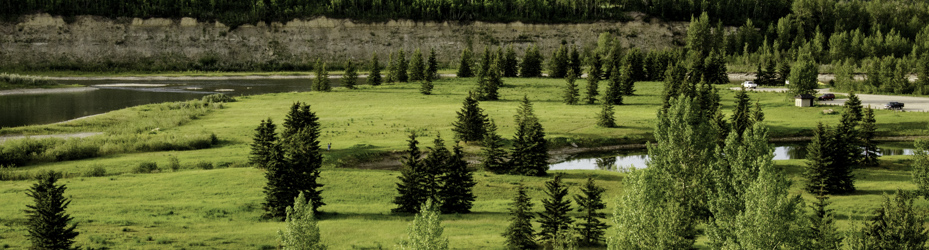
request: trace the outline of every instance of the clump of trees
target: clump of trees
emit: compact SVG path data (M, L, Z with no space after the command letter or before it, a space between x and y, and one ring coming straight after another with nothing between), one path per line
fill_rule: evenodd
M562 181L562 175L555 175L552 179L546 182L544 191L546 196L542 201L544 211L533 215L531 200L526 192L526 188L520 183L517 187L517 193L510 208L511 222L504 233L507 247L513 249L530 249L540 245L557 248L572 247L579 239L584 246L597 246L602 242L605 230L609 227L598 218L605 218L605 214L598 212L605 207L601 197L604 189L596 185L592 178L588 178L586 183L581 189L582 194L573 196L578 205L578 211L584 213L577 218L584 221L574 226L574 219L567 214L572 210L567 186ZM537 216L541 229L537 234L532 226L531 220Z
M419 149L415 133L411 133L408 142L408 148L402 162L402 174L398 177L400 181L397 185L398 195L393 202L398 206L391 211L398 213L417 213L426 201L431 199L437 203L443 213L469 213L475 197L472 191L476 184L468 167L468 163L464 160L463 151L459 146L455 146L451 152L446 148L442 139L438 136L426 157L422 159L422 153Z

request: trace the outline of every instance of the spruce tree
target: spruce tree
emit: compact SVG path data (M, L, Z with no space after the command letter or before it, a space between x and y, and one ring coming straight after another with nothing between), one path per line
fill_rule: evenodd
M398 67L396 61L396 55L394 52L390 52L388 56L388 63L386 68L388 72L387 73L386 78L383 80L387 83L391 83L399 81L398 80Z
M472 53L469 48L465 48L461 53L459 66L457 72L457 77L462 78L475 76L471 68L473 64L472 60Z
M326 64L319 59L317 59L315 66L315 73L314 84L312 89L315 91L319 91L326 92L331 91L331 86L328 80L328 73L326 69Z
M29 197L33 198L35 205L27 205L26 216L26 222L28 234L27 236L32 245L30 249L79 249L72 246L75 238L80 234L75 231L77 224L71 224L73 218L65 212L71 201L63 195L66 189L65 185L56 185L57 180L63 176L60 172L50 171L37 175L38 182L32 185L26 192Z
M488 46L484 46L484 50L478 70L477 76L480 78L484 78L488 76L490 72L490 68L493 63L495 56Z
M407 61L405 53L403 49L400 49L397 54L396 65L396 69L397 71L396 76L396 80L400 82L409 82L409 77L408 73L409 65L408 61Z
M367 78L367 83L373 86L377 86L382 84L383 80L380 71L381 71L381 67L379 63L378 57L376 51L372 56L370 63L370 72Z
M833 209L826 208L831 204L828 200L830 198L824 194L824 190L820 190L816 196L816 200L811 206L813 213L808 216L809 232L806 238L810 241L811 249L840 249L842 241L844 237L838 233L838 228L836 227Z
M478 84L476 92L477 99L482 101L493 100L498 100L499 98L498 90L503 84L501 72L498 66L502 65L501 58L491 58L485 71L483 68L479 71L478 78Z
M913 163L911 167L912 180L917 188L917 194L929 199L929 141L920 139L915 142L915 154Z
M729 83L726 64L724 56L717 52L713 50L705 60L705 71L703 75L705 80L709 83L715 85L721 84L725 84Z
M844 104L844 108L845 108L844 112L849 113L851 122L856 123L861 122L864 116L863 108L862 104L860 100L854 92L850 92L847 100Z
M342 79L342 85L348 89L356 89L356 85L358 76L354 63L350 60L346 63L345 72Z
M604 101L601 105L602 108L600 112L597 116L597 126L608 128L612 128L617 126L615 120L614 112L612 104L606 101Z
M875 216L871 218L870 223L858 232L850 235L846 242L848 249L924 249L929 239L929 230L927 230L924 222L927 217L925 212L914 206L915 195L910 192L898 190L893 198L885 196L880 208L875 211Z
M442 199L441 208L442 213L455 213L459 214L470 213L473 203L476 198L472 191L476 183L473 178L472 173L468 167L468 163L464 160L463 149L456 143L451 154L445 166L444 173L438 177L442 186L439 195Z
M482 140L487 132L485 128L488 119L479 106L479 102L469 95L464 100L461 110L457 112L457 120L452 125L456 140L468 142L469 141L478 141Z
M584 221L578 223L579 232L581 236L581 242L586 246L593 246L598 244L603 240L604 232L608 227L605 223L600 221L601 218L606 218L604 213L598 211L606 208L605 204L602 200L602 195L605 189L596 185L594 179L589 177L585 185L581 187L581 194L575 194L574 199L578 206L577 210L583 214L578 219Z
M408 239L401 242L401 249L445 250L449 249L447 237L442 236L444 228L441 224L438 205L434 200L430 199L423 203L419 210L420 212L416 215L414 220L408 229Z
M865 115L861 124L859 133L860 139L860 145L863 152L860 164L864 166L873 167L880 165L878 159L880 153L874 141L876 134L876 122L873 111L869 106L865 111Z
M752 111L752 122L755 123L759 123L764 121L764 114L761 107L760 102L761 101L756 101L754 108Z
M568 194L568 188L562 183L560 174L556 174L552 180L547 181L545 190L546 196L542 201L544 212L537 213L539 217L538 221L541 225L541 230L539 234L540 241L552 241L560 230L572 228L573 220L567 213L571 211L571 201L567 198Z
M609 81L606 91L604 95L604 102L608 102L613 105L622 105L623 93L622 83L625 81L623 77L624 74L620 74L618 69L614 69Z
M549 76L553 78L564 78L570 65L569 64L569 56L568 51L566 46L561 45L561 47L553 52L551 59L549 63Z
M576 75L576 77L580 77L583 73L582 68L582 63L579 52L578 53L577 46L572 46L569 58L569 65L568 70L573 70Z
M297 102L293 104L283 123L284 131L281 136L281 145L284 156L284 166L289 169L284 172L289 172L290 176L286 177L285 183L289 182L285 187L290 189L291 196L288 200L295 198L301 192L305 193L313 208L314 214L323 204L320 189L322 185L318 183L322 161L319 138L320 134L320 126L318 118L309 105Z
M818 124L811 141L807 146L807 153L806 157L807 163L807 167L805 171L805 176L807 180L807 184L806 188L810 193L821 191L832 194L832 190L827 186L830 181L830 169L833 164L833 159L834 143L832 134L829 128L821 123Z
M527 195L525 187L520 183L517 187L517 194L509 210L511 223L507 228L503 235L506 239L506 247L509 249L535 249L538 245L534 240L534 231L531 222L533 218L531 198Z
M516 77L518 73L518 61L516 53L512 45L509 45L506 50L504 57L502 70L503 72L503 77Z
M535 116L530 101L524 96L523 100L517 112L516 119L517 131L514 139L513 148L509 165L511 165L515 174L531 176L544 176L548 169L548 165L547 161L549 156L547 149L547 143L543 127Z
M533 45L528 47L520 66L520 77L526 78L535 77L542 77L542 64L544 60L539 49L537 45Z
M452 156L448 149L445 146L444 141L439 134L433 141L434 145L433 147L428 147L429 151L425 157L421 162L422 166L420 176L422 176L421 183L423 190L425 190L427 197L433 200L438 204L442 204L446 200L441 197L442 187L442 175L448 172L447 166L448 167Z
M424 78L432 80L437 79L438 79L439 75L438 74L438 65L436 53L434 48L432 48L431 47L429 56L427 61Z
M249 159L249 164L260 169L267 169L266 163L270 162L271 152L276 145L278 139L275 130L276 126L272 122L271 117L266 120L262 120L260 125L254 130L256 131L251 145L251 149Z
M497 127L492 119L488 119L485 126L486 132L483 139L481 155L482 159L481 167L486 170L498 174L506 174L512 171L506 161L506 153L503 148L503 139L497 133Z
M602 70L601 72L602 63L598 54L594 54L592 59L587 79L587 84L585 100L587 104L594 104L599 94L599 82L602 76Z
M265 175L267 182L263 191L265 195L265 201L262 205L265 212L263 218L268 219L283 220L286 215L286 208L291 205L294 198L297 194L292 186L294 183L293 179L294 175L293 169L286 162L283 150L279 144L275 144L269 152L268 162L265 163Z
M623 67L620 78L620 83L621 91L622 95L630 96L634 95L635 90L634 88L635 80L633 77L633 72L630 67L631 66L627 65Z
M287 207L286 211L285 228L278 231L281 243L283 249L292 249L321 250L326 249L325 245L321 244L320 233L312 206L307 206L308 202L305 197L304 193L301 192L295 200L292 207Z
M429 95L431 94L434 87L434 84L433 84L431 79L425 79L421 81L421 83L420 92L425 95Z
M579 92L577 84L575 82L577 77L574 70L569 68L567 73L565 77L566 83L564 94L563 98L565 103L569 105L576 105L579 100Z
M730 122L732 128L732 132L737 135L741 135L747 129L752 127L752 121L750 112L749 108L750 104L750 98L747 93L746 89L743 86L740 91L735 95L736 101L736 105L733 112Z
M423 164L420 159L421 155L415 133L411 133L408 140L408 148L405 155L402 160L403 165L401 171L401 175L398 177L400 181L397 185L398 195L393 202L398 206L391 210L395 213L413 213L417 212L422 203L427 199L429 195L427 189L422 184L424 180L425 176L423 172Z
M409 64L409 81L420 81L426 79L424 74L426 73L425 70L426 66L423 57L422 53L420 49L416 49L413 54Z

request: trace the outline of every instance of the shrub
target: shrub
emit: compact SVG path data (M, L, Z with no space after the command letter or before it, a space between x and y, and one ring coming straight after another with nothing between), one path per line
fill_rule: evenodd
M99 146L89 141L86 142L80 139L70 139L72 140L67 140L63 143L48 150L44 153L46 157L50 158L56 161L63 161L83 159L95 157L98 155L99 150Z
M101 177L106 175L106 169L100 166L96 166L85 172L84 176L87 177Z
M180 164L179 159L175 156L172 155L168 157L168 168L175 172L179 170L180 168Z
M218 94L213 94L205 96L201 98L201 101L208 103L217 103L234 102L237 100L236 99L230 96L220 93L216 93Z
M201 162L196 163L195 167L201 169L208 170L213 169L213 164L210 162L205 161L201 161Z
M154 162L143 162L138 165L133 171L135 173L150 173L154 172L158 170L157 164Z

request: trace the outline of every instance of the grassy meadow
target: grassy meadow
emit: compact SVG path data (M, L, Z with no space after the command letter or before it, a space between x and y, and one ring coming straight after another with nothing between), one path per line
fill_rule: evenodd
M238 101L195 113L162 111L157 104L139 106L66 123L0 129L0 135L104 132L104 136L127 133L154 134L157 138L214 135L220 141L206 149L179 151L140 150L107 154L88 159L67 161L38 160L26 166L3 170L8 174L28 176L41 171L53 170L65 172L70 176L59 182L67 185L66 197L73 199L68 211L79 224L78 244L85 247L123 249L211 248L228 249L274 249L277 245L277 232L284 224L259 220L265 180L261 170L245 167L252 135L262 119L271 118L279 127L291 104L298 101L309 103L321 121L321 144L332 143L332 151L326 152L320 183L324 184L321 228L323 241L333 249L395 248L403 238L412 215L390 215L398 175L391 154L404 149L409 132L416 130L422 147L431 146L432 139L439 133L449 143L454 140L451 125L468 91L475 87L475 79L452 79L438 80L432 95L421 95L416 83L392 84L375 87L363 85L357 90L338 88L328 93L311 92L271 94L241 97ZM615 107L618 128L599 128L594 125L599 105L566 105L561 102L563 79L515 79L507 78L500 92L501 100L479 104L500 128L498 132L505 138L511 138L515 131L513 118L520 99L525 95L530 99L552 145L559 147L589 147L646 142L651 139L657 110L661 102L661 82L641 82L636 84L636 95L624 98L625 105ZM475 174L477 199L471 214L443 215L443 226L453 248L470 249L500 249L504 240L501 234L508 224L506 212L518 182L528 186L537 211L541 211L542 187L548 178L498 175L478 170ZM858 221L867 218L880 202L882 194L898 189L913 189L908 172L910 156L888 156L882 158L882 167L857 170L856 194L832 197L841 229L849 229ZM824 115L822 109L842 109L838 107L797 108L783 93L753 93L751 99L760 101L773 138L809 136L816 122L837 125L840 114ZM25 194L32 180L0 181L0 248L23 248L27 246L23 208L32 202ZM896 112L880 110L875 112L880 136L925 136L929 113ZM588 176L596 178L599 184L607 188L608 212L612 209L612 200L621 194L623 174L614 171L562 171L573 195ZM804 160L789 160L776 162L793 176L798 194ZM735 103L734 92L721 85L719 92L725 112L730 113ZM140 162L156 162L161 170L149 174L133 173ZM176 170L168 169L169 157L177 157L181 166ZM214 170L194 166L201 162L213 163ZM466 145L466 150L473 155L480 149L474 145ZM578 83L582 94L587 83L580 79ZM106 173L90 174L101 167ZM137 140L148 140L152 136L139 136ZM605 82L601 82L601 92L605 91Z

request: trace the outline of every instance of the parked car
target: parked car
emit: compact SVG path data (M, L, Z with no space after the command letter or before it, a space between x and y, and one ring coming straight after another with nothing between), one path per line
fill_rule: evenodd
M904 106L904 103L896 102L890 102L886 104L885 103L884 109L902 110Z
M831 93L827 93L818 97L818 100L823 101L830 101L835 99L835 95Z
M749 89L753 89L757 88L758 85L752 81L746 81L742 83L742 85L743 87Z

